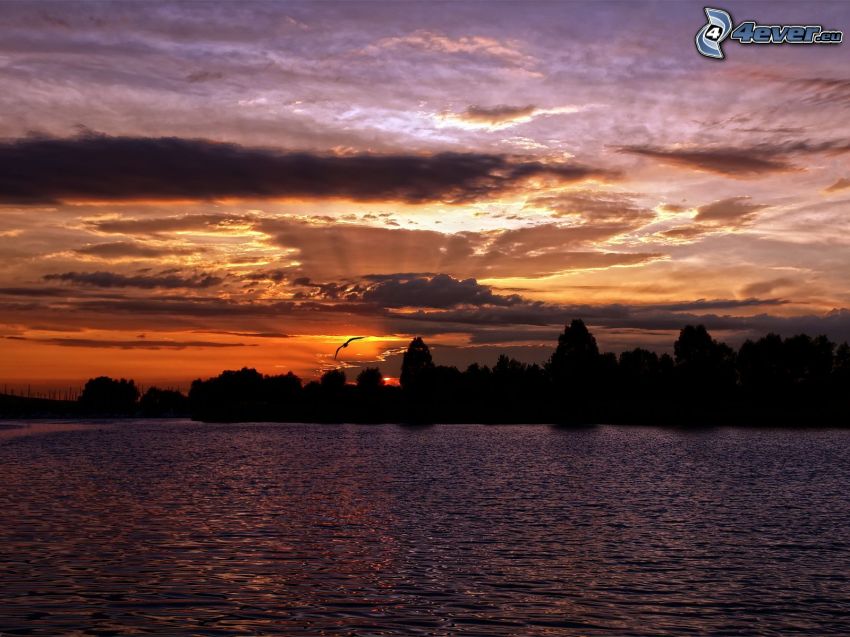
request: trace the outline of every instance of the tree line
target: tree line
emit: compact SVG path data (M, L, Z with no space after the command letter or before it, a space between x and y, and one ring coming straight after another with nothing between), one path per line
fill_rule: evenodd
M543 365L524 363L503 355L492 367L472 363L464 370L435 364L427 344L419 337L413 339L403 357L400 386L386 385L379 368L364 368L351 383L342 369L334 369L305 384L295 374L267 375L248 368L223 372L214 378L194 381L188 394L150 387L141 397L133 381L101 377L89 380L76 403L79 415L189 416L204 421L402 422L560 423L567 424L615 423L847 425L850 400L850 345L837 345L824 336L811 337L803 334L786 338L773 334L747 341L737 350L713 338L703 325L683 327L670 355L637 348L618 354L602 353L583 321L573 320L559 337L556 349Z

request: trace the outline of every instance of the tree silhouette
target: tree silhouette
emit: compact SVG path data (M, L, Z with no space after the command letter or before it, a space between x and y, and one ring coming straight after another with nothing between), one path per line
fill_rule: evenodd
M357 387L361 392L369 394L375 394L380 388L384 386L384 379L380 369L373 367L367 367L360 372L357 377L356 382Z
M291 405L298 400L302 387L300 378L291 372L284 375L269 376L264 379L264 393L269 401L277 405Z
M713 400L718 392L731 392L736 380L735 359L735 352L725 344L714 340L703 325L689 326L682 329L678 338L674 345L674 351L677 377L679 381L679 390L690 398L698 396L702 399Z
M346 383L346 375L342 370L334 369L326 372L321 376L320 383L322 390L326 396L332 397L340 394Z
M554 388L554 398L558 406L555 417L559 420L576 421L587 421L590 417L589 412L594 404L598 402L597 392L599 388L600 356L596 340L581 319L573 319L558 338L558 345L548 362L546 369Z
M599 356L599 350L595 339L589 331L582 320L575 318L565 329L558 339L558 345L549 362L548 369L553 378L558 382L566 381L571 382L587 377L587 374L595 372Z
M739 379L742 389L748 394L762 395L774 391L787 391L790 379L785 359L785 350L782 338L778 334L771 333L756 341L746 340L739 350L737 361Z
M415 337L411 342L403 357L400 379L401 386L405 389L412 389L422 377L424 370L432 370L434 366L430 350L421 337Z
M142 416L147 417L169 417L186 416L190 414L188 397L178 391L172 390L164 390L154 387L150 387L141 398L139 404L139 408Z
M833 367L831 387L832 392L839 391L843 388L850 388L850 346L847 342L843 342L836 350L833 362Z
M79 399L80 404L86 412L101 415L129 415L135 411L139 397L139 392L133 380L115 380L109 377L102 376L91 379L87 382Z
M452 422L643 423L684 425L713 422L751 424L850 424L850 345L837 346L824 336L797 335L786 338L773 334L745 342L737 352L713 338L704 325L685 325L673 346L674 357L638 348L618 354L600 353L596 340L581 319L568 323L546 365L528 364L502 355L492 368L473 363L462 372L455 367L436 365L422 337L413 338L402 359L402 388L384 385L381 371L376 366L361 370L354 385L348 385L343 370L331 370L304 386L294 373L269 377L249 368L222 372L218 377L194 381L188 397L192 417L204 420L265 420L327 422ZM89 380L79 400L80 413L100 415L179 415L187 400L179 393L150 388L140 402L133 382L102 377ZM15 403L15 414L25 413L26 403ZM29 408L49 412L42 403Z

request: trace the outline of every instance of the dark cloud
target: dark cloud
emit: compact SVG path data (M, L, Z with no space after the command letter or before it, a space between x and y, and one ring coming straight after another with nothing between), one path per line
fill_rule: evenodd
M408 313L391 315L399 331L411 330L428 333L422 326L438 324L443 329L434 329L433 333L468 332L471 336L492 330L506 330L508 325L540 327L549 326L561 326L571 318L582 318L593 328L616 329L630 329L640 333L667 331L674 333L689 324L704 324L708 329L736 334L736 342L774 332L786 336L802 333L814 335L823 334L838 342L850 340L850 309L837 309L823 315L779 316L764 313L750 316L724 315L699 312L709 309L710 302L694 302L689 309L687 303L677 304L683 311L672 311L663 305L628 306L618 304L598 306L531 304L506 308L488 308L484 310L466 308ZM775 304L769 302L744 302L744 307Z
M698 321L702 315L693 313L724 309L730 310L763 306L775 306L787 304L786 300L749 298L745 299L702 299L684 302L638 305L611 304L603 305L571 304L555 304L524 300L507 307L467 308L461 307L435 311L424 310L417 312L400 314L391 311L387 314L395 319L428 322L448 323L460 325L476 325L494 329L508 325L541 326L564 324L565 317L580 317L605 327L634 327L635 322L657 320L658 324L654 327L648 324L642 329L673 329L677 324L680 328L690 319ZM749 321L749 317L724 317L729 319Z
M760 314L752 316L656 312L636 313L626 319L613 320L607 319L598 324L613 327L628 327L644 330L677 330L687 324L704 324L708 329L737 332L740 340L747 337L758 337L771 332L786 336L802 333L813 335L824 334L838 342L850 339L850 309L837 309L822 315L793 316L789 317L766 314Z
M451 307L459 305L471 305L480 306L485 305L508 306L520 303L522 299L517 295L495 295L488 286L481 285L473 278L459 280L443 274L429 278L400 278L381 281L366 289L361 296L364 301L376 303L385 307L417 306L422 307Z
M744 196L739 196L720 200L698 207L695 219L701 222L717 222L723 225L740 225L751 220L757 212L767 207L766 205L752 203L750 197Z
M620 152L653 158L663 163L714 173L735 178L752 178L770 174L802 170L790 160L796 157L821 154L834 155L850 152L850 142L839 139L824 141L816 141L800 139L785 142L765 143L749 147L707 147L665 148L646 145L633 145L620 147Z
M113 242L90 245L74 250L79 254L106 259L137 258L152 259L167 256L174 256L194 254L202 250L198 248L185 248L169 246L158 246L128 241Z
M401 279L408 279L422 277L427 278L437 276L439 273L425 272L399 272L401 273L383 274L371 274L365 275L361 278L366 281L375 282L391 281Z
M0 144L0 201L11 203L54 203L66 200L190 200L231 197L250 198L307 198L338 197L364 201L393 200L415 203L435 201L457 203L483 199L505 191L532 177L545 177L564 184L590 178L611 178L611 172L581 165L544 163L499 155L468 153L443 153L432 155L324 155L305 152L290 152L194 139L117 137L89 134L65 139L30 137Z
M788 301L776 298L713 299L642 305L610 304L606 305L558 304L516 298L487 304L487 291L470 286L466 296L447 298L430 289L431 299L423 292L418 302L408 306L405 296L413 291L403 287L406 277L383 277L381 281L401 284L402 292L377 301L364 299L364 291L371 285L367 278L355 284L338 284L341 288L358 291L349 298L335 300L317 297L287 301L238 301L229 299L168 297L152 298L63 298L60 304L47 297L28 303L0 302L0 316L9 323L22 323L37 315L44 324L52 317L77 316L88 325L100 324L100 316L111 325L137 325L143 330L155 316L168 317L169 325L183 324L200 333L218 333L249 338L284 338L287 334L249 329L269 321L308 319L312 321L373 321L386 334L467 334L473 343L500 342L555 342L548 335L557 333L570 318L581 317L595 329L630 331L637 340L652 333L675 332L688 324L705 324L709 329L731 334L739 340L773 331L785 335L798 333L825 334L839 342L850 338L850 310L840 309L823 315L781 316L764 313L748 314L755 308L784 306ZM175 347L171 341L139 343L132 341L134 347ZM69 339L68 345L86 346L83 339ZM463 281L455 281L446 287L454 288ZM743 310L745 315L738 315L734 310Z
M499 328L481 330L473 332L470 336L470 343L475 345L486 344L529 342L548 343L552 344L557 343L558 337L561 331L561 327L554 327L547 329L540 329L534 328L530 329L513 327L508 329L497 329Z
M620 151L655 159L663 163L710 172L726 176L742 178L751 178L774 173L787 172L796 169L793 165L781 157L772 156L764 150L756 149L735 149L727 148L705 149L667 149L649 146L625 146Z
M505 123L532 116L537 110L534 105L519 106L499 105L491 107L473 106L469 107L463 112L454 116L459 119L475 123L488 124L498 124Z
M307 277L300 277L293 281L294 285L310 288L308 291L299 291L294 294L293 298L300 300L304 299L317 300L328 300L332 301L343 300L349 300L354 301L358 300L364 289L362 286L356 283L336 282L321 283L315 282Z
M291 273L284 269L271 269L273 270L258 271L247 273L241 276L242 280L252 283L267 281L277 284L286 282Z
M217 330L197 330L198 333L228 335L255 338L273 338L277 339L282 338L291 338L293 335L277 332L254 332Z
M473 278L460 280L445 274L430 276L400 274L367 277L356 283L315 283L305 278L295 280L296 284L315 288L314 292L300 297L315 299L357 301L374 304L386 308L412 307L433 308L447 308L466 305L479 306L509 306L522 303L523 299L517 295L503 295L495 294L490 287L480 284Z
M11 296L44 297L50 297L65 296L68 291L58 288L34 287L5 287L0 289L0 295Z
M13 337L17 340L25 340L30 342L68 347L133 349L150 349L154 350L167 349L210 348L251 347L256 345L237 343L229 343L210 341L181 341L141 339L133 340L106 340L82 338L37 338Z
M69 272L44 275L44 279L50 281L62 281L103 288L140 288L145 289L164 288L168 289L187 288L203 289L218 285L222 282L222 278L206 274L201 274L185 277L174 274L144 275L126 275L110 272L98 271L96 272Z
M76 306L79 310L97 313L113 313L147 315L164 315L176 317L205 317L209 318L246 317L275 317L286 314L291 314L294 306L291 302L241 302L222 299L165 299L161 298L139 299L120 299L88 300L77 301Z
M731 309L766 306L776 306L788 304L790 302L786 300L773 298L769 299L749 298L744 299L701 299L694 301L672 303L652 304L651 309L655 311L662 311L664 310L678 312L683 311L700 311L724 309Z
M568 306L553 305L537 302L526 302L526 303L505 307L476 308L472 307L430 311L424 310L413 312L388 312L388 316L400 322L435 323L458 326L453 328L443 328L447 331L469 331L470 326L503 327L511 325L546 326L562 324L568 315L588 317L600 310L591 306ZM603 310L606 315L614 306L608 306Z
M154 235L170 232L224 230L231 226L248 222L251 218L245 215L200 214L136 219L115 219L95 221L91 223L91 227L99 232L121 234Z

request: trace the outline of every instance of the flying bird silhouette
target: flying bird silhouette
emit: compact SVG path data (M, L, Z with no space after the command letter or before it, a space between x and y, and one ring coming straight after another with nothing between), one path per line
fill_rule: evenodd
M334 356L334 360L336 360L338 354L341 349L348 347L351 342L362 339L367 338L364 336L353 337L348 339L345 343L338 347L336 351Z

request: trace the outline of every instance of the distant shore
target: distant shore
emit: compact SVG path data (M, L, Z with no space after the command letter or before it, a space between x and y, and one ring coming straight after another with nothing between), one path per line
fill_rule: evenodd
M403 357L400 386L385 384L380 369L366 367L351 384L342 369L330 369L318 380L304 384L295 374L265 375L252 368L224 371L216 377L194 381L188 394L151 387L141 396L133 380L100 377L89 380L77 401L0 395L0 418L104 418L186 417L205 422L404 423L414 424L445 423L590 425L607 424L697 426L722 424L748 426L850 426L850 346L802 334L786 338L773 334L745 343L737 350L713 339L703 326L685 326L674 344L674 357L638 348L618 354L599 352L595 339L580 319L567 324L550 359L543 365L527 364L502 355L493 367L471 364L464 370L435 364L423 339L414 337Z

